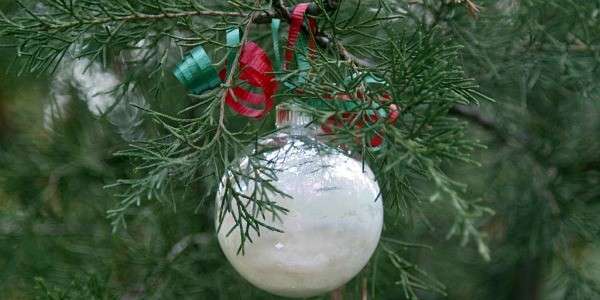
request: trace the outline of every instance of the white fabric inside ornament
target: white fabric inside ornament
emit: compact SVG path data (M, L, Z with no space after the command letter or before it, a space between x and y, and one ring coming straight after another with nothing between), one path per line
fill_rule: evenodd
M221 248L232 265L241 275L254 285L273 294L288 297L311 297L335 290L356 276L367 263L378 245L383 223L383 208L378 185L372 172L366 164L349 156L340 149L330 147L315 138L316 129L305 126L311 121L304 114L292 110L283 115L278 111L278 127L284 129L262 140L258 144L274 148L260 154L261 158L274 172L277 180L272 185L292 197L272 192L268 199L289 210L288 214L279 214L275 220L271 214L256 217L260 220L285 232L282 233L262 228L260 236L251 231L252 243L245 243L243 255L237 253L241 242L239 228L235 227L235 220L231 213L225 215L218 237ZM254 181L236 185L239 192L250 195L254 189ZM225 177L217 197L217 219L223 199ZM240 159L240 169L251 168L248 157Z

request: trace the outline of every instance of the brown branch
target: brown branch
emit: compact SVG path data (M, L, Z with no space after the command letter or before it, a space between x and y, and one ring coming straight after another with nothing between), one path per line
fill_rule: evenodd
M41 23L42 27L59 30L84 25L99 25L116 22L122 22L156 20L178 18L200 16L236 17L248 17L248 14L243 13L206 10L208 11L187 11L175 13L150 14L136 13L130 15L114 17L96 18L89 20L85 20L81 19L73 22L62 22L53 24L45 23ZM38 16L43 18L43 15Z
M364 277L362 281L361 290L361 300L368 300L368 281L366 277Z
M173 245L166 258L168 262L173 262L176 258L190 246L195 244L204 246L208 246L211 241L212 234L208 233L200 233L196 234L193 234L186 236L179 241Z
M274 12L277 17L282 19L289 20L293 7L286 7L283 0L273 0L272 5ZM307 14L315 16L322 14L322 8L313 1L309 6L307 10ZM335 10L338 6L338 0L328 0L323 3L325 6L325 10L330 11Z
M232 86L239 63L238 63L242 54L243 50L243 46L240 46L232 63L231 69L227 77L224 85L226 89L221 100L219 121L219 125L218 130L215 136L216 138L222 130L226 130L224 122L225 112L225 104L228 93L232 93L232 90L229 88ZM244 45L249 35L249 28L253 23L258 13L252 13L249 17L244 29L243 34L240 41L240 45ZM260 4L261 0L256 0L256 5Z
M315 39L319 47L329 49L337 49L338 53L342 59L350 61L357 65L368 67L372 67L373 63L365 59L360 58L354 55L346 49L346 48L341 42L336 40L332 37L325 33L320 32L320 33L315 34Z
M495 120L491 118L482 115L480 111L475 108L462 105L456 105L450 109L450 114L455 115L471 122L477 125L483 129L492 133L498 138L503 141L506 141L506 137L504 133L498 126Z
M287 22L290 18L290 14L289 11L284 4L284 1L282 0L273 0L272 2L272 6L275 13L276 12L280 18L286 20Z
M343 300L343 287L341 287L331 292L331 300Z
M359 58L348 51L341 42L336 40L328 34L322 32L318 32L313 35L319 47L326 49L336 49L342 59L351 61L358 65L370 67L373 64L367 60ZM274 0L272 5L273 7L273 12L263 14L255 19L255 23L269 23L274 18L279 18L289 22L290 20L290 14L294 7L285 7L282 0ZM313 16L315 16L322 14L323 10L320 6L313 2L309 7L306 13ZM338 5L338 0L326 0L323 8L327 11L331 11L337 9ZM304 24L302 30L308 34L309 30Z
M269 11L253 12L249 13L211 10L203 10L185 11L173 13L148 14L135 12L130 15L121 16L101 17L90 19L91 20L80 19L70 22L59 22L53 23L43 22L27 28L45 28L59 30L85 25L101 25L115 22L120 23L124 22L156 20L203 16L214 17L230 17L247 18L254 14L253 23L260 24L270 23L273 18L280 18L289 21L290 17L290 13L294 7L285 7L282 0L273 0L273 11ZM321 9L314 1L309 7L307 13L310 15L318 15L322 13ZM337 6L337 1L329 0L326 4L326 9L335 9ZM40 19L46 20L45 15L35 15Z

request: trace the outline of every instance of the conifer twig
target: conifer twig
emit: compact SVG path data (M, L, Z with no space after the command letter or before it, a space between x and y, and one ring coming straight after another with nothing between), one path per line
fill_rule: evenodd
M503 141L507 140L504 134L498 126L495 120L488 117L482 115L480 111L475 109L460 105L456 105L450 109L450 114L452 114L467 120L492 133L501 140Z
M248 37L249 29L253 21L256 16L256 13L252 13L250 16L248 21L245 26L240 42L240 46L233 61L224 85L226 89L223 95L220 103L220 107L219 126L213 140L217 140L222 131L225 130L224 120L225 116L225 100L228 95L228 93L232 93L232 90L228 87L231 87L237 71L239 62L243 48L244 43L247 41ZM261 0L256 0L256 5L260 4Z
M274 18L280 18L289 21L290 12L294 7L283 7L283 1L273 1L273 11L250 12L250 14L242 12L224 11L206 9L204 10L193 10L177 12L166 12L155 14L142 13L135 11L127 15L103 17L99 17L86 20L79 17L76 21L66 22L54 21L43 14L33 14L40 22L31 26L22 26L21 29L49 29L59 31L78 26L91 25L102 25L116 22L116 23L136 21L143 21L205 16L206 17L233 17L246 18L253 14L252 22L258 24L265 24L270 22ZM309 7L308 14L313 15L317 15L321 13L321 9L314 2ZM335 6L328 5L329 8L335 9Z

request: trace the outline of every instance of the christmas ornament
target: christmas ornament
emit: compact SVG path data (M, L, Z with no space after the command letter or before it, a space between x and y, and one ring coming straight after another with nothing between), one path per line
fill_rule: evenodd
M378 186L369 167L361 161L351 157L337 148L333 148L319 141L316 127L309 126L311 118L299 111L296 106L289 106L278 110L277 126L282 130L259 141L259 148L252 154L274 171L276 179L272 184L290 197L275 193L268 194L270 200L290 211L286 214L255 216L262 222L284 232L271 231L263 228L259 237L255 232L249 232L253 242L245 244L244 255L237 253L241 242L239 227L233 215L238 215L236 210L224 216L218 235L218 240L225 255L237 271L255 286L277 295L289 297L311 297L334 290L353 278L367 263L378 244L383 222L383 209ZM251 197L256 183L249 181L236 184L236 191ZM252 171L253 167L247 157L239 159L240 169ZM222 183L217 198L217 218L224 199L224 187Z
M341 120L331 118L322 127L312 126L311 116L302 113L298 107L288 104L278 110L277 118L278 132L257 141L252 152L234 162L244 174L255 174L256 168L273 170L268 179L277 192L253 193L260 182L229 172L223 177L216 200L218 237L222 250L235 269L255 286L274 294L290 297L309 297L332 291L352 279L367 263L378 244L383 222L383 208L377 183L372 172L364 162L352 157L342 149L329 146L319 140L318 132L330 133L342 123L355 123L357 128L375 123L382 117L394 123L398 113L396 106L388 105L389 111L379 106L369 106L368 118L362 123L349 120L358 114L348 111L362 107L365 97L360 92L355 95L323 95L323 99L316 99L307 103L316 108L323 107L323 101L331 101L344 113ZM274 66L263 50L253 42L243 42L239 62L239 79L256 88L262 89L261 93L253 93L236 85L226 88L225 103L239 115L254 118L264 117L273 108L273 96L277 89L276 75L282 75L295 57L297 78L283 82L286 90L300 94L310 71L310 59L315 51L316 22L310 17L307 23L308 33L302 32L308 3L296 5L291 15L287 46L282 63L279 35L280 20L273 18L272 25L275 60ZM228 55L228 67L220 72L215 70L210 59L202 47L195 48L176 69L175 76L192 92L198 94L217 87L228 78L227 71L235 60L235 48L239 43L239 29L234 29L227 32ZM270 214L253 213L253 217L264 225L258 232L239 216L239 210L248 209L265 198L286 209L287 213ZM226 182L236 182L227 186L243 196L243 205L227 196ZM374 148L382 144L382 136L377 131L368 145ZM366 85L382 83L373 76L360 76ZM244 253L239 252L243 234L252 243L244 242ZM266 227L276 228L282 231L270 230Z

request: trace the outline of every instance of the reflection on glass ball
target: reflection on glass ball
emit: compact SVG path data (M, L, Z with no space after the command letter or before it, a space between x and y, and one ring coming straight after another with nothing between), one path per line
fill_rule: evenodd
M240 243L239 229L231 230L236 222L229 212L225 217L217 237L222 249L230 262L241 275L256 286L271 293L288 297L307 297L319 295L336 289L352 279L367 263L378 244L383 224L383 209L378 186L368 166L337 149L328 146L307 135L298 135L282 132L261 141L260 145L267 146L270 150L259 154L260 161L273 170L277 178L273 185L291 197L272 192L268 199L289 210L288 214L279 214L275 219L271 214L258 219L285 232L281 233L262 228L260 238L253 231L251 235L253 242L245 244L245 254L237 254ZM254 182L246 182L236 185L240 192L248 195L252 193ZM251 169L248 156L240 160L240 169ZM223 184L221 186L217 200L217 208L221 206L223 195Z

